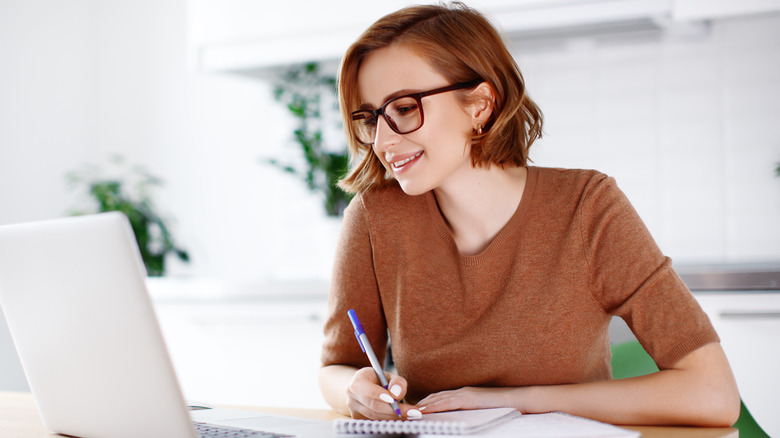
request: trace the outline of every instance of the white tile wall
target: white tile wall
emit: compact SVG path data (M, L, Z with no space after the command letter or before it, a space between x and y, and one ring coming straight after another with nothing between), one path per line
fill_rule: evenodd
M515 41L516 55L530 92L545 114L545 137L531 149L531 157L537 165L598 169L616 177L664 251L679 263L780 261L780 179L774 172L780 158L780 14L713 21L704 34L682 35L661 32L572 39L561 44L536 47L533 42Z

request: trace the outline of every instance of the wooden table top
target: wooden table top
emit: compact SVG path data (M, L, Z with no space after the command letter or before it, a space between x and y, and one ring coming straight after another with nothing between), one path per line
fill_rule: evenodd
M57 436L46 430L39 415L31 393L23 392L0 391L0 437L27 438L49 438ZM644 438L739 438L738 430L733 428L666 427L654 426L620 426L629 429L639 431ZM241 406L236 408L257 410L264 412L322 420L330 420L346 417L334 411L319 409L308 409L273 407L251 407Z

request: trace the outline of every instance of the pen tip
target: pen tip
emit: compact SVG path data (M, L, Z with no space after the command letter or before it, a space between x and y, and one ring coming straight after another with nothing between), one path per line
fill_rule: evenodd
M403 417L402 416L400 409L395 409L395 411L399 417Z

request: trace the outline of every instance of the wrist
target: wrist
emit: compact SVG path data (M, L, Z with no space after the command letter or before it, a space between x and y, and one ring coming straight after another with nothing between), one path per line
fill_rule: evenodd
M513 407L521 412L530 414L550 412L550 411L554 410L548 401L549 393L549 387L541 386L516 387L517 394L514 398L515 402L512 406Z

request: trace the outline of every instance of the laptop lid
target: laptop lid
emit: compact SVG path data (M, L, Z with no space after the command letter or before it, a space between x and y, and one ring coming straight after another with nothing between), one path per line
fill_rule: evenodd
M30 387L45 425L52 432L77 436L115 438L147 436L166 437L194 437L195 433L145 285L145 272L129 221L122 213L107 213L0 227L0 302Z

